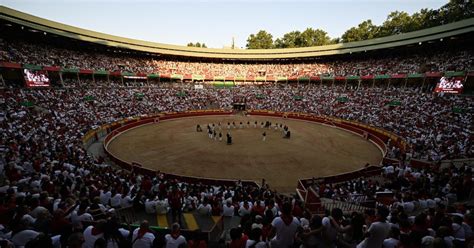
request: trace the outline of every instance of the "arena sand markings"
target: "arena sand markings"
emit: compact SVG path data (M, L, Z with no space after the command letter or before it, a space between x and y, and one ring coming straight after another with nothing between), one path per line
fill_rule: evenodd
M109 145L109 151L117 157L128 162L135 161L146 167L169 173L201 177L227 179L243 179L260 181L264 177L272 188L282 192L294 192L298 178L318 177L333 175L356 170L361 168L367 163L378 165L382 158L381 151L372 143L353 133L335 128L315 123L289 119L254 116L208 116L204 117L176 119L139 127L125 132L114 139ZM212 123L217 124L221 121L223 138L222 143L208 137L206 125ZM281 123L288 126L291 133L291 139L284 139L282 130L274 131L274 123ZM260 129L260 123L269 120L273 126L269 129ZM227 132L231 133L233 141L233 145L226 145L225 139ZM227 129L227 122L235 122L236 128ZM203 132L196 132L197 123L202 127ZM262 141L262 132L266 132L266 141ZM252 126L255 121L259 122L256 129ZM244 127L240 128L240 122L245 123ZM247 121L252 125L247 128Z

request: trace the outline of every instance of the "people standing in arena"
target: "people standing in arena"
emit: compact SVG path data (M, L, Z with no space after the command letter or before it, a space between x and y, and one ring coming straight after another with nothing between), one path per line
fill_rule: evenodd
M208 136L211 140L213 137L213 132L211 128L209 126L208 131Z

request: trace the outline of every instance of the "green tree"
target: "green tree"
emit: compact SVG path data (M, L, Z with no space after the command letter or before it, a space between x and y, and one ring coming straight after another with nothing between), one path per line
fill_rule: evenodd
M407 12L401 11L395 11L390 13L387 17L386 21L382 24L381 29L380 36L386 36L398 34L407 32L412 31L412 18Z
M290 48L301 47L301 41L302 43L301 36L301 32L299 31L291 31L293 32L286 33L281 39L279 38L275 40L275 47L278 48Z
M301 42L300 47L305 47L318 46L330 44L331 40L331 39L324 30L318 29L307 28L304 32L301 33Z
M429 9L424 8L426 9L421 9L420 11L415 13L411 16L412 20L412 24L411 25L412 31L433 27L441 24L440 22L439 13L437 10Z
M439 9L439 16L441 23L441 24L445 24L465 19L472 17L474 17L474 2L471 0L450 0L450 1Z
M342 42L342 39L338 37L336 38L331 39L330 44L337 44Z
M273 36L269 33L263 30L261 30L256 34L251 34L248 38L246 47L249 49L269 49L274 47L273 44Z
M357 26L358 27L353 27L346 31L341 37L343 42L348 42L365 40L370 39L376 37L379 31L379 27L373 24L371 20L370 19L365 21L364 21Z
M284 48L307 47L331 44L336 44L340 42L349 42L365 40L403 33L419 30L474 17L474 0L448 0L450 1L439 9L423 9L411 15L403 11L394 11L389 14L382 25L374 25L370 19L362 22L358 26L349 28L340 38L335 38L331 39L324 30L308 28L304 32L294 31L284 34L282 38L278 38L273 42L273 36L262 29L256 34L251 34L247 40L247 49L254 49Z

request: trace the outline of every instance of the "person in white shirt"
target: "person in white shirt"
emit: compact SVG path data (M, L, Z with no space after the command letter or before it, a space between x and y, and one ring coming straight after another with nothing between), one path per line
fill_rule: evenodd
M427 199L426 201L427 205L428 208L432 208L432 209L436 208L436 206L437 204L435 200L431 199Z
M277 217L273 220L271 224L272 228L270 233L270 237L274 236L271 242L271 247L290 247L293 245L295 236L297 229L300 225L299 220L291 214L292 206L290 202L285 202L282 207L282 211L281 216Z
M278 216L278 205L272 200L270 200L268 205L267 205L265 209L265 214L267 211L268 210L272 211L273 215L273 217Z
M109 201L111 197L112 194L108 188L107 188L103 190L100 190L100 200L103 205L109 205Z
M251 208L248 202L249 201L244 201L242 205L240 207L238 211L239 215L242 217L246 215L249 215L251 212Z
M163 199L165 200L157 200L156 203L156 213L160 215L162 215L167 214L169 206L167 199Z
M112 192L112 195L110 199L110 204L112 208L120 208L121 206L121 201L122 197L121 194L116 193L114 189Z
M335 208L331 210L331 216L327 216L322 219L322 225L324 229L325 234L323 238L324 238L325 243L330 244L334 244L336 240L338 231L338 226L337 222L341 220L343 216L343 211L339 208Z
M463 217L457 216L459 215L454 215L452 218L453 221L452 226L452 235L454 238L455 239L461 241L465 241L466 239L466 235L465 230L463 226Z
M390 175L394 173L395 171L394 167L393 165L389 165L384 168L384 172L386 175Z
M87 202L83 202L78 206L77 206L75 210L72 212L70 216L72 224L82 226L82 222L85 221L92 221L94 220L91 214L85 211L88 209L88 204Z
M197 209L197 213L201 215L211 215L212 207L208 202L207 198L204 198L204 201L199 205Z
M149 214L152 214L156 213L156 201L154 197L152 196L150 196L149 199L146 200L145 205L145 212Z
M122 197L120 202L120 206L123 208L125 208L133 206L133 200L129 194L123 194L121 195Z
M107 221L104 231L104 236L103 238L107 246L107 248L117 248L122 247L128 244L127 239L129 237L130 231L127 230L123 228L119 228L119 224L118 223L115 219L110 219L112 220Z
M47 211L49 210L41 206L38 206L36 207L28 214L34 218L37 218L37 215L42 212Z
M11 238L11 240L15 246L16 247L23 247L30 241L36 238L40 233L33 230L30 230L26 229L24 230L23 230L14 234Z
M415 209L415 205L414 205L413 201L410 200L412 199L409 199L403 202L403 208L407 214L408 214L412 213Z
M165 237L166 244L166 248L180 248L186 245L188 243L187 242L184 236L180 235L180 226L178 223L174 223L173 225L172 223L172 229L170 234L166 234Z
M250 231L249 235L249 239L246 242L246 248L266 248L267 246L265 242L261 241L262 230L259 228L254 228Z
M399 241L400 231L398 228L392 227L390 231L390 237L384 240L383 244L383 248L397 248L399 244Z
M135 248L150 248L153 246L153 242L155 238L154 234L153 234L149 228L149 224L146 220L141 223L140 228L136 228L133 232L132 239L132 247Z
M100 220L93 226L89 226L85 229L83 233L84 237L84 242L82 246L82 248L93 248L96 241L104 236L104 229L106 222L105 220Z
M231 217L234 216L235 211L235 207L232 204L232 200L227 198L226 203L223 207L223 216Z
M381 206L377 208L377 221L373 222L368 229L366 234L366 238L362 242L357 245L357 248L375 248L382 247L384 241L389 235L391 225L386 221L389 211L387 208Z

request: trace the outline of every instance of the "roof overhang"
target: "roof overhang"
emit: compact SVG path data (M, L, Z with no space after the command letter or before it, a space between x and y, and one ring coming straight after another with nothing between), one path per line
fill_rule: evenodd
M362 52L373 50L399 47L424 42L466 34L474 31L474 18L467 19L457 22L412 32L380 38L356 42L344 43L313 47L281 49L227 49L199 48L165 44L121 37L93 31L72 26L52 21L18 11L0 5L0 18L6 21L10 22L44 32L83 41L120 48L152 53L175 56L245 60L291 59L317 57L323 56Z

